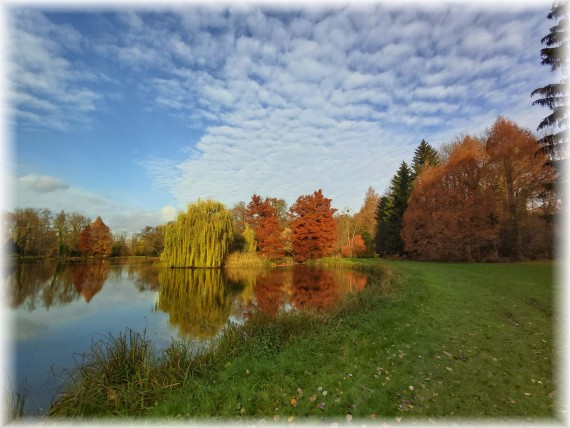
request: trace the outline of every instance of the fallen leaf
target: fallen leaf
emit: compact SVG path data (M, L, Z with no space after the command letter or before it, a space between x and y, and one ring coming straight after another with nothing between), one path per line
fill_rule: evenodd
M294 416L289 416L287 420L288 420L289 423L293 422L295 418Z
M351 414L347 414L346 417L346 421L350 423L352 421L353 417Z
M274 422L278 423L280 421L280 417L279 415L275 415L273 418Z
M325 396L329 393L325 390L325 391L322 392L322 395Z
M245 375L248 376L251 374L250 370L248 369L245 370Z
M530 396L533 394L525 392L524 395L526 396Z
M316 401L317 397L318 396L314 394L308 399L312 402Z
M414 390L414 386L411 386L410 384L409 388L412 392Z
M447 371L448 370L449 372L453 371L453 369L449 367L445 367Z
M322 385L321 387L320 385L317 389L317 391L321 392L323 389Z
M325 409L326 403L324 402L320 402L317 406L318 409L323 410Z
M396 417L397 424L398 423L400 423L401 419L401 417Z
M297 405L297 401L296 398L292 397L290 400L290 405L294 407L298 406Z
M298 387L300 388L297 388L297 393L299 397L302 397L303 396L303 392L302 388Z

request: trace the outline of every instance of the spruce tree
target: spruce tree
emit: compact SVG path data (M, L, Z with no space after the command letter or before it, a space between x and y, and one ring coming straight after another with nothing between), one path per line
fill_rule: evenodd
M553 83L532 91L531 96L539 95L543 97L534 101L533 105L547 106L552 112L538 124L537 130L551 129L553 133L543 136L538 142L542 151L549 156L551 164L556 164L564 150L564 146L568 136L567 127L567 99L566 95L567 59L567 1L554 2L547 19L559 19L558 23L550 29L550 33L541 39L541 43L547 46L541 49L542 64L550 66L551 72L561 71L564 77L559 83Z
M437 151L428 143L423 139L422 140L419 145L414 152L414 156L412 162L412 182L418 176L423 166L428 163L433 166L437 166L439 163L439 157Z
M378 254L383 256L390 255L403 255L404 251L404 244L400 234L402 228L403 216L407 207L407 202L411 191L412 173L406 162L402 162L399 169L392 179L387 196L380 198L377 213L377 219L376 246Z

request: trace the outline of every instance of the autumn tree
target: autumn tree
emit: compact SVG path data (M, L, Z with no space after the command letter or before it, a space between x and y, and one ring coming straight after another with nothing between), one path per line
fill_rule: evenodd
M234 240L235 228L234 222L231 212L221 203L207 199L188 204L187 211L179 214L176 221L167 225L164 234L164 250L161 255L161 260L171 267L219 267L223 265L224 260L230 249Z
M233 206L230 211L234 220L238 232L243 232L246 226L246 217L247 207L244 201L240 201Z
M403 226L401 234L407 252L416 258L432 260L458 260L479 261L497 258L497 223L495 213L495 196L492 181L488 174L488 156L482 142L476 138L467 136L460 144L455 145L446 163L438 166L429 165L422 169L414 184L403 219Z
M8 214L8 233L16 248L16 252L22 256L53 256L57 251L58 243L57 238L57 234L52 226L53 218L52 213L48 209L26 208L16 208L14 212Z
M296 261L302 262L308 259L320 258L331 254L334 249L335 235L335 222L333 216L336 209L331 208L331 199L324 197L321 188L312 194L300 196L289 210L290 223L293 254Z
M137 234L136 245L136 255L153 256L158 256L162 253L164 246L164 226L158 226L154 227L150 226L146 226Z
M58 243L58 256L66 256L70 254L70 249L65 243L65 238L68 234L68 226L66 213L62 210L54 219L54 224L57 235Z
M93 243L92 232L92 228L90 224L89 224L83 228L79 235L78 242L78 250L81 254L85 256L89 256L93 254L93 250L92 247Z
M352 257L353 241L357 233L359 226L359 220L356 216L352 214L350 208L346 207L341 211L337 211L334 216L336 235L336 246L344 257Z
M531 132L520 127L512 121L500 116L486 134L486 150L489 156L489 165L497 191L499 219L501 223L501 254L519 259L524 255L523 242L523 223L528 214L528 208L531 201L537 200L544 191L554 175L551 167L546 164L547 158L544 153L536 153L536 139Z
M258 252L272 259L277 259L281 258L285 255L284 244L281 237L282 229L279 224L278 211L268 198L264 199L255 193L247 207L245 218L246 224L250 226L255 233L255 237L257 244L257 248Z
M70 255L75 255L80 254L79 245L79 239L81 231L88 225L91 223L91 220L87 217L77 212L70 213L66 213L66 219L67 227L66 225L67 234L64 238L64 245L70 249Z
M371 187L369 187L366 193L360 210L355 215L358 225L358 233L362 238L366 246L366 253L370 255L374 255L374 239L376 231L377 220L376 219L376 214L379 198L378 193Z
M78 245L78 249L81 254L85 256L107 256L111 255L113 243L112 235L110 229L103 221L101 217L97 217L92 223L83 228L79 236Z
M99 215L91 225L92 251L93 255L102 256L108 256L111 254L112 246L112 235L110 230L108 226L104 223Z
M113 241L111 255L113 257L120 257L127 256L129 253L127 242L127 232L121 232L113 234Z
M545 47L540 50L543 65L548 65L552 73L562 72L563 78L557 83L553 83L534 90L530 96L542 96L532 104L550 108L551 113L539 123L537 130L548 129L552 132L537 140L542 152L548 155L552 165L564 157L564 146L568 138L567 121L567 93L566 89L567 77L567 20L568 6L567 1L555 1L552 6L547 18L553 20L559 20L557 24L550 28L550 32L540 40Z
M406 162L402 162L399 169L392 179L390 185L386 199L380 198L377 210L377 224L375 240L377 253L383 256L390 255L402 255L404 252L404 244L400 236L403 216L406 210L412 182L411 171Z

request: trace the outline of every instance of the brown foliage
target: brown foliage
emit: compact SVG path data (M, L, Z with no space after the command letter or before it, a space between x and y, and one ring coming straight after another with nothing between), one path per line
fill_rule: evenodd
M100 262L102 263L90 264L80 264L73 267L73 283L78 293L84 298L88 304L94 296L103 288L109 274L110 266L108 262Z
M401 234L407 252L414 257L431 260L461 260L474 261L495 260L501 257L515 258L540 256L551 253L552 241L552 226L547 222L548 214L544 210L553 204L544 196L547 183L552 179L552 168L546 165L544 155L537 153L536 138L528 131L519 127L512 121L499 117L482 139L465 136L448 147L448 155L444 163L436 167L429 166L423 170L415 182L404 218L404 226ZM544 209L537 209L541 204Z
M530 131L524 129L507 119L499 117L487 133L486 137L486 149L490 159L490 167L497 186L498 215L503 229L501 247L503 252L518 259L524 254L522 226L528 210L529 201L536 199L545 190L545 185L553 179L553 170L547 163L546 155L537 152L537 141Z
M112 246L112 236L109 227L104 223L100 217L97 217L95 221L82 230L79 236L78 249L84 255L108 256L111 254Z
M482 142L472 137L465 137L462 142L454 147L447 162L437 167L429 166L423 169L416 181L408 202L408 207L404 216L404 225L401 235L405 245L406 251L422 259L439 260L482 260L496 257L495 244L497 236L497 228L494 220L495 200L487 172L487 157Z
M320 258L331 254L333 250L336 237L335 222L333 216L336 209L331 208L331 200L323 196L322 191L320 189L311 195L304 195L299 197L290 209L293 254L296 262L302 262L308 259Z
M364 256L367 252L367 248L365 243L361 235L356 235L351 241L350 243L346 244L341 247L341 252L343 257L360 257Z

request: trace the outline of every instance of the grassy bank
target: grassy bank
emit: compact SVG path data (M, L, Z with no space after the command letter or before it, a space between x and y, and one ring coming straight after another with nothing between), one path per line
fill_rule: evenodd
M271 319L259 314L243 327L232 327L224 332L216 351L193 357L178 343L162 356L145 357L144 370L135 363L130 374L117 364L108 382L93 378L87 383L78 382L53 410L52 416L141 416L161 418L189 418L198 420L297 421L380 419L407 421L417 418L499 418L508 420L554 418L556 413L554 326L553 263L485 264L442 264L362 260L327 262L347 264L359 269L381 269L384 275L376 284L329 313L308 313ZM108 358L96 362L105 365Z

